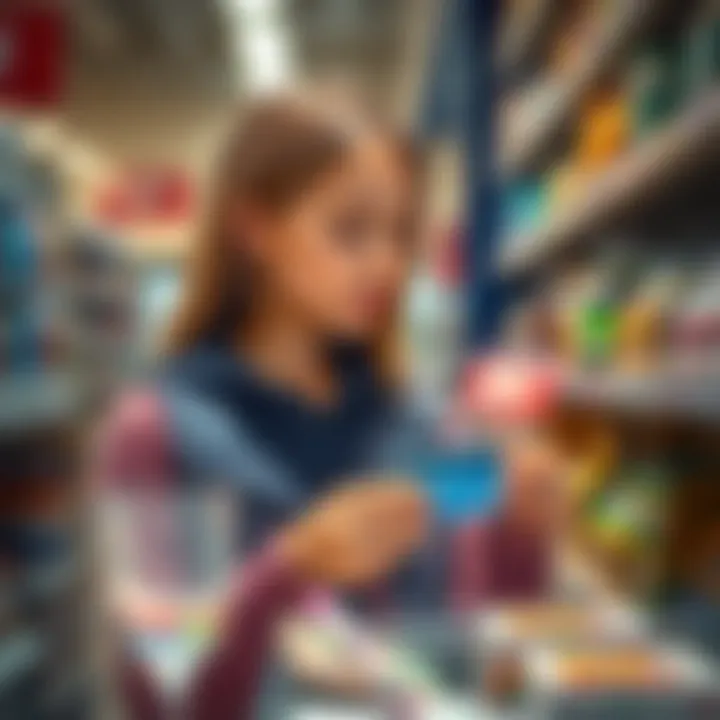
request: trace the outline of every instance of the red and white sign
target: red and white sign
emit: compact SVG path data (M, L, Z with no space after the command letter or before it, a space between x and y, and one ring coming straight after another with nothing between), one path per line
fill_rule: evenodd
M186 220L191 216L194 206L195 194L193 185L187 175L179 169L160 167L143 167L129 170L99 191L97 199L96 215L103 221L116 227L151 223L172 223Z
M59 101L62 92L67 55L67 26L64 12L47 4L39 5L12 3L5 7L0 3L0 102L14 106L37 108L53 106Z

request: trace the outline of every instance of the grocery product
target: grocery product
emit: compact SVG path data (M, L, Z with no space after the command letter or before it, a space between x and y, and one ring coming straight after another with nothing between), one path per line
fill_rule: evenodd
M660 654L649 647L634 649L569 651L558 654L555 660L559 683L568 689L577 690L636 688L651 688L660 686L676 680L677 674L669 663L665 662Z
M4 300L15 301L19 297L24 300L31 296L36 287L39 269L39 262L35 239L30 225L20 204L7 199L0 198L0 290Z
M586 501L599 491L603 484L611 475L617 461L618 451L616 434L606 426L601 426L593 429L583 443L581 451L575 454L570 471L570 480L577 509L580 509Z
M667 349L669 326L672 311L686 289L687 276L682 265L676 258L658 264L651 268L623 309L620 324L619 355L618 359L620 368L625 371L646 371L658 366Z
M504 223L506 231L506 235L512 238L520 237L535 230L543 221L548 205L546 189L542 182L538 179L530 178L512 184L507 190L504 197Z
M698 258L695 263L699 268L694 277L692 285L677 306L671 326L672 349L676 360L681 364L685 364L691 369L706 370L717 356L720 345L720 295L718 282L720 278L720 263L714 258Z
M484 613L478 621L478 639L482 648L511 648L520 649L539 646L568 646L585 645L592 642L610 642L624 640L640 631L640 625L635 616L619 608L579 604L561 601L509 606Z
M549 175L547 192L549 212L553 216L557 213L565 212L583 197L591 177L586 168L581 167L571 159L557 166Z
M579 168L586 172L592 173L602 170L623 152L628 146L631 134L631 120L625 97L619 89L609 86L595 92L586 103L580 119L575 159Z
M586 533L591 543L617 581L640 596L648 596L653 593L661 579L661 557L667 529L670 491L672 475L668 463L659 459L631 461L621 465L606 488L589 505Z
M642 643L630 643L627 647L556 650L538 650L526 661L529 691L546 718L583 717L611 717L623 720L642 717L664 720L683 720L704 716L696 713L717 710L720 694L714 685L713 668L703 659L686 648Z
M690 93L700 95L720 79L720 7L716 0L708 0L701 4L687 35L685 55L685 71L686 75L684 82Z
M659 37L647 43L638 53L630 68L628 79L631 95L634 133L637 138L642 138L663 125L676 114L682 104L684 93L682 82L682 46L675 35L668 37Z

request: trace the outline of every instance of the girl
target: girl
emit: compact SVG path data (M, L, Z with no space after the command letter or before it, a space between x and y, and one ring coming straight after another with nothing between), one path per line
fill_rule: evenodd
M208 222L195 247L180 307L172 327L168 356L154 389L125 398L111 422L104 446L101 472L106 479L146 488L220 481L237 490L243 505L243 548L255 547L297 509L345 476L406 469L422 439L403 408L395 325L414 251L418 198L418 166L406 142L359 109L332 101L314 106L289 96L265 100L248 111L231 136L217 169Z
M104 482L157 494L216 481L235 491L242 517L237 523L243 552L256 550L303 507L345 478L407 471L424 439L404 404L397 346L396 321L414 253L419 195L419 166L409 144L374 118L351 105L333 99L314 105L293 97L275 97L250 108L231 135L216 169L206 225L196 242L179 309L172 325L167 356L154 387L125 397L110 421L101 446L100 474ZM442 591L435 579L414 572L397 593L425 603ZM173 565L160 528L153 524L146 560L163 573Z

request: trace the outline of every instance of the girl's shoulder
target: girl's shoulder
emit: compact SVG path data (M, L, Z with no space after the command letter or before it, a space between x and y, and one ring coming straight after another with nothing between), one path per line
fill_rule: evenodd
M138 388L124 392L117 400L102 422L96 437L94 466L96 476L103 485L133 487L140 484L144 487L164 481L170 475L170 454L167 412L160 393L151 388Z
M273 506L284 506L299 502L303 498L291 472L277 461L254 437L240 416L228 414L225 409L195 389L173 383L159 382L155 386L127 391L118 401L106 420L100 433L97 472L104 485L126 488L179 488L206 487L218 484L243 493L248 498L258 498Z

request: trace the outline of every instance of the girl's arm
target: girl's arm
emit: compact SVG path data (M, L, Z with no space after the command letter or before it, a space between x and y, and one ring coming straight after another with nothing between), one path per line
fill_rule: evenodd
M168 712L159 684L156 679L144 665L131 656L127 655L120 659L118 684L120 692L120 698L124 711L125 716L130 720L169 720Z
M426 502L409 483L397 482L367 483L341 488L322 500L308 513L283 531L270 548L249 564L243 572L241 581L231 594L224 622L221 626L218 645L201 666L190 688L184 715L190 720L252 720L253 712L278 620L305 596L307 588L336 586L351 587L367 584L385 575L420 545L426 532L428 513Z
M243 573L242 585L238 582L228 598L225 616L218 633L220 639L216 647L201 665L188 691L180 717L187 720L251 720L278 621L295 605L303 594L304 584L288 562L271 549L250 560ZM173 716L167 706L157 679L144 664L126 653L118 662L120 699L128 720L169 720Z
M258 555L242 572L242 583L238 582L229 599L225 618L219 629L217 646L201 665L190 688L184 716L191 720L251 720L272 645L278 620L294 607L302 596L305 585L287 561L277 552L270 550Z

